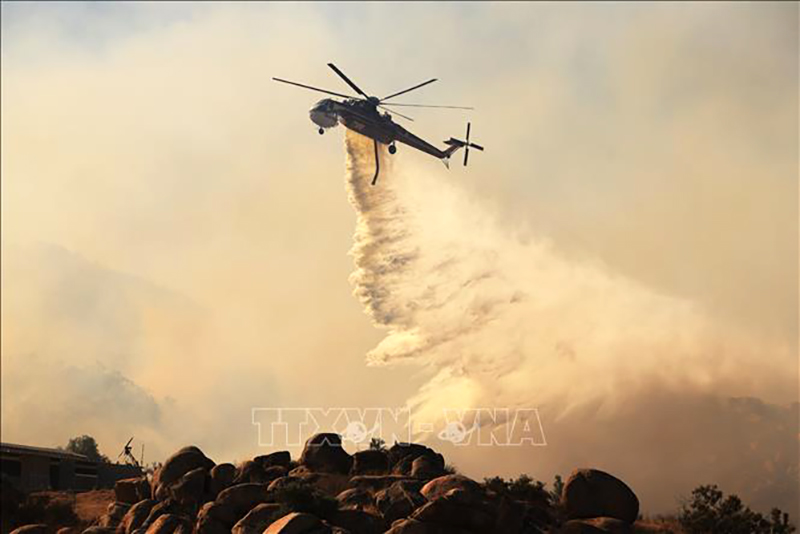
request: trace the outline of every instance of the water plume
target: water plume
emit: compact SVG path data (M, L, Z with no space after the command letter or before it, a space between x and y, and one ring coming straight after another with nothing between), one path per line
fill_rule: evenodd
M716 406L702 425L694 421L672 431L694 432L719 420L718 410L740 409L708 400L750 396L782 403L796 398L791 349L729 327L689 300L661 294L634 280L617 275L598 262L568 260L543 238L524 239L498 223L477 203L440 176L411 167L391 166L391 157L381 152L381 176L376 187L369 185L375 168L372 141L347 131L347 190L358 217L352 254L356 268L351 277L354 292L377 327L387 331L383 340L366 355L369 365L419 364L431 373L428 382L409 400L418 419L442 424L445 409L537 407L546 413L545 427L552 435L577 440L579 427L591 434L596 423L623 433L663 433L668 426L660 416L671 413L673 404ZM597 452L592 462L626 463L625 454L644 454L643 450L624 452L634 441L620 435L613 455ZM784 428L781 435L784 462L792 463L791 432ZM550 440L565 460L576 449ZM648 411L653 422L642 426L643 409ZM706 443L698 435L681 437ZM584 446L599 439L584 437ZM680 418L692 419L691 409ZM738 438L736 446L747 446ZM774 437L774 428L765 431Z

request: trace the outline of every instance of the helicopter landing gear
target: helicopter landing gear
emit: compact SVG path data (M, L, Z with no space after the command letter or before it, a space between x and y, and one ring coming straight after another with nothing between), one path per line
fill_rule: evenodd
M325 133L324 129L320 127L318 130L318 132L321 136L322 135Z
M388 148L388 150L390 154L395 154L397 151L397 147L394 145L396 144L390 144Z

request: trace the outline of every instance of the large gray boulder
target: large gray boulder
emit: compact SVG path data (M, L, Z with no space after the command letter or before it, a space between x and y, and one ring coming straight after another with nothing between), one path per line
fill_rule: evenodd
M562 502L568 519L585 519L601 517L615 518L631 524L637 519L639 511L639 502L634 492L621 480L605 472L594 469L577 469L570 476L566 482L562 493Z
M313 436L306 441L300 460L301 464L312 471L331 473L348 474L351 469L353 461L352 457L342 448L341 438L338 434L330 433L321 433Z

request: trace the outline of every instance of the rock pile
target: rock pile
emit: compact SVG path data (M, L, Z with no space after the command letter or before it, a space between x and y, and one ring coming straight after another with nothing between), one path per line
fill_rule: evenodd
M118 481L115 488L116 498L100 521L82 534L462 534L585 533L613 533L646 532L635 524L639 509L638 498L624 482L600 470L578 469L567 479L560 501L538 487L540 493L527 498L447 471L442 455L423 445L398 443L387 450L367 450L350 455L342 448L340 435L319 433L308 440L299 461L294 463L286 450L256 457L237 466L228 463L216 464L195 446L184 447L168 458L153 477ZM46 526L34 525L17 529L16 534L46 532Z

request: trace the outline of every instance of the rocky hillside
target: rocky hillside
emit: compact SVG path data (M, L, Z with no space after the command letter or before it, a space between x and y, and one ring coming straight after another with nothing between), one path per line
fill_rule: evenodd
M559 497L534 484L508 484L500 479L480 483L448 470L442 455L423 445L398 443L387 449L370 449L350 455L341 446L341 437L335 434L317 434L308 440L300 458L294 461L286 450L253 458L237 466L230 463L216 464L195 446L187 446L170 456L151 478L121 480L115 486L115 500L90 528L63 527L58 534L229 534L474 534L671 532L666 528L637 522L640 504L634 492L622 481L607 473L592 469L576 469L566 481ZM59 525L37 524L16 528L15 534L53 534Z

